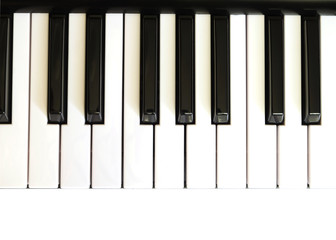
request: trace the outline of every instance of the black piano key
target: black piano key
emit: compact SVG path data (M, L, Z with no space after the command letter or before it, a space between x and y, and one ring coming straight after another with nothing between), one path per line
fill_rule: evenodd
M269 15L265 17L265 120L266 124L284 124L284 53L284 40L283 15L280 13L273 15Z
M142 15L141 20L141 64L140 87L140 124L159 124L159 15Z
M48 81L48 123L65 124L67 121L67 88L68 66L68 14L50 14L49 25L49 58Z
M302 124L319 124L321 119L321 107L320 84L320 23L319 16L317 15L301 16L301 39L302 69Z
M0 18L0 123L7 124L11 123L12 117L12 57L13 51L12 47L13 35L13 18L12 13L8 15L1 15Z
M86 124L100 124L104 123L104 63L105 41L105 15L92 15L88 14L86 24L86 89L85 106Z
M230 124L230 39L229 16L220 16L212 15L212 25L211 29L212 33L211 47L212 51L212 95L212 124Z
M177 15L176 22L176 124L195 124L195 63L194 26L194 15Z

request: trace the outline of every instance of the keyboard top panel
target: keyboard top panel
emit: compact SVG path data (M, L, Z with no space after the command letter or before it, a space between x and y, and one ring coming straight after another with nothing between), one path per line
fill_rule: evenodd
M241 12L245 13L256 12L266 12L270 10L279 9L287 11L299 12L309 10L317 10L325 12L334 13L336 9L336 0L2 0L0 7L2 12L48 12L55 11L78 12L96 11L101 12L140 12L144 11L167 12L189 11L198 13L203 12L211 12L223 10L231 12Z

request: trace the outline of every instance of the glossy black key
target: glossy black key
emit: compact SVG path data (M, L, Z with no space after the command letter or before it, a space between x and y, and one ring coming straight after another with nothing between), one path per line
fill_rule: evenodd
M213 15L211 23L211 36L212 64L211 62L212 70L212 76L211 80L212 88L212 124L230 124L230 39L229 16L219 16Z
M48 55L49 59L48 78L48 122L50 123L63 124L67 122L67 88L68 66L68 14L50 14L49 25L49 51Z
M9 15L1 15L0 18L0 123L7 124L11 123L12 117L12 55L13 51L12 47L13 31L13 17L10 13Z
M194 15L177 15L176 22L176 124L195 124L195 60L194 27Z
M320 22L319 17L316 13L315 15L303 16L301 18L301 39L302 69L302 124L319 124L321 119L321 107L320 84Z
M269 15L265 17L265 124L284 124L284 40L283 15L280 13L273 15Z
M140 87L140 124L159 124L159 15L141 15L141 64Z
M104 123L104 63L105 41L105 15L92 15L88 14L86 24L86 89L85 106L86 124L100 124Z

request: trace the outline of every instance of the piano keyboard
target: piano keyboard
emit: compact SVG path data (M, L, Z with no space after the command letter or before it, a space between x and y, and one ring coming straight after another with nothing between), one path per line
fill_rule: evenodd
M334 78L336 73L332 58L336 55L336 17L315 11L289 13L276 10L263 13L195 13L186 11L173 13L147 12L139 13L107 12L24 12L8 11L5 5L0 18L0 188L7 188L332 188L336 187L336 158L332 139L336 133L334 104L336 100Z

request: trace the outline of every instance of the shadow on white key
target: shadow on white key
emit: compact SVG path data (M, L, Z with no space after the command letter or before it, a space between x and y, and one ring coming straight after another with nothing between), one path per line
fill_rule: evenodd
M106 30L105 63L107 67L105 69L105 117L103 125L93 125L92 138L92 188L121 188L121 169L122 156L121 152L122 148L122 72L123 50L123 14L106 14Z
M58 188L59 164L59 125L52 124L48 124L47 113L47 96L48 74L48 32L49 18L48 14L36 14L32 14L31 51L31 73L30 106L30 135L29 139L30 143L29 154L29 188Z
M285 75L285 124L278 127L278 161L279 171L278 180L279 188L307 188L307 126L302 125L301 116L301 21L299 15L284 15L284 37Z
M153 184L153 125L140 125L140 40L140 14L125 14L124 67L124 188L151 188Z
M276 188L276 125L266 125L265 122L265 45L264 40L265 36L264 27L264 15L248 15L247 19L247 102L248 114L247 118L248 124L247 132L248 140L248 168L248 188Z
M67 124L61 126L61 188L89 188L90 184L90 125L85 125L85 117L84 113L85 109L84 105L85 87L85 62L86 14L69 14L69 33L68 74L68 115Z
M184 129L182 125L176 125L175 122L175 44L175 14L161 14L160 17L160 124L155 126L155 188L183 188L184 184Z
M211 18L209 14L196 14L195 19L195 99L196 125L187 125L187 188L215 188L216 184L216 138L215 125L211 125L211 27L210 20Z
M30 42L30 13L13 13L13 55L12 100L12 123L10 124L0 125L0 150L1 154L0 163L0 187L21 188L25 188L27 184L28 144L28 117L29 95L29 82Z
M218 164L217 175L218 173L217 180L218 188L246 188L246 15L230 15L230 78L231 116L231 125L217 125L217 160Z
M309 184L311 188L332 188L336 187L336 152L335 143L336 127L335 123L336 115L335 107L336 99L335 88L336 90L336 84L335 80L336 72L335 64L336 48L335 44L336 40L336 16L321 16L320 20L321 62L321 125L309 126L309 156L310 160L309 169Z

